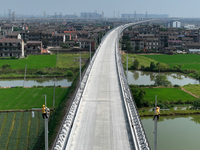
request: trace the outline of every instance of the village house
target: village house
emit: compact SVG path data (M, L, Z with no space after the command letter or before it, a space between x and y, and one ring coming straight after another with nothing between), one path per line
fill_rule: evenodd
M25 48L25 52L26 56L31 55L40 55L42 51L43 48L42 41L27 41Z
M21 39L13 39L3 38L5 39L0 39L0 57L11 57L13 56L19 58L24 57L24 41Z

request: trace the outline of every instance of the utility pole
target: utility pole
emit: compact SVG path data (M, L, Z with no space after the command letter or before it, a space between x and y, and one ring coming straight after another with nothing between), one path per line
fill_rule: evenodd
M128 81L128 54L127 56L126 66L127 74L127 83Z
M155 117L154 120L154 150L157 150L157 117ZM157 94L155 97L155 107L154 112L156 115L157 101Z
M53 108L55 108L55 84L56 78L54 76L54 89L53 102Z
M129 58L127 53L126 67L127 77L127 84L128 82L128 62ZM134 59L132 57L132 62L134 62Z
M9 12L8 13L9 20L11 20L11 9L8 9Z
M81 55L80 53L80 57L75 57L74 60L75 62L75 58L78 58L79 60L79 66L80 78L80 83L81 81Z
M59 51L57 49L57 64L59 60Z
M25 71L24 78L23 87L25 87L26 74L27 67L27 63L25 66Z
M48 150L48 118L45 117L45 150ZM46 96L47 95L43 95L45 96L45 107L47 107Z
M12 12L12 21L15 21L15 12Z
M90 65L91 63L91 40L90 42L89 48L90 50Z
M79 65L80 76L80 84L81 82L81 54L79 59L79 63L80 67Z

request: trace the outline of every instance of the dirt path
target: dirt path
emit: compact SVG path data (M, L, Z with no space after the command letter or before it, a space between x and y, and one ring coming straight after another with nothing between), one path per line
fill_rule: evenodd
M195 95L190 92L189 92L183 88L181 88L181 90L197 98L200 98L200 97L199 97Z

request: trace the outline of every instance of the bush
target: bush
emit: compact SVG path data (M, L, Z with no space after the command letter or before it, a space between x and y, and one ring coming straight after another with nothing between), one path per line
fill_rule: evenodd
M181 87L179 85L175 84L174 87Z
M10 65L8 64L4 64L2 67L2 69L5 69L10 68Z
M66 72L66 76L69 77L73 77L74 74L73 73L71 70L69 70Z
M200 100L196 100L192 103L193 107L191 108L196 109L200 109Z

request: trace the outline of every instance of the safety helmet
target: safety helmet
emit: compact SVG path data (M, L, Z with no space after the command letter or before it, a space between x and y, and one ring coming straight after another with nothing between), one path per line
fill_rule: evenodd
M45 107L45 105L42 106Z

